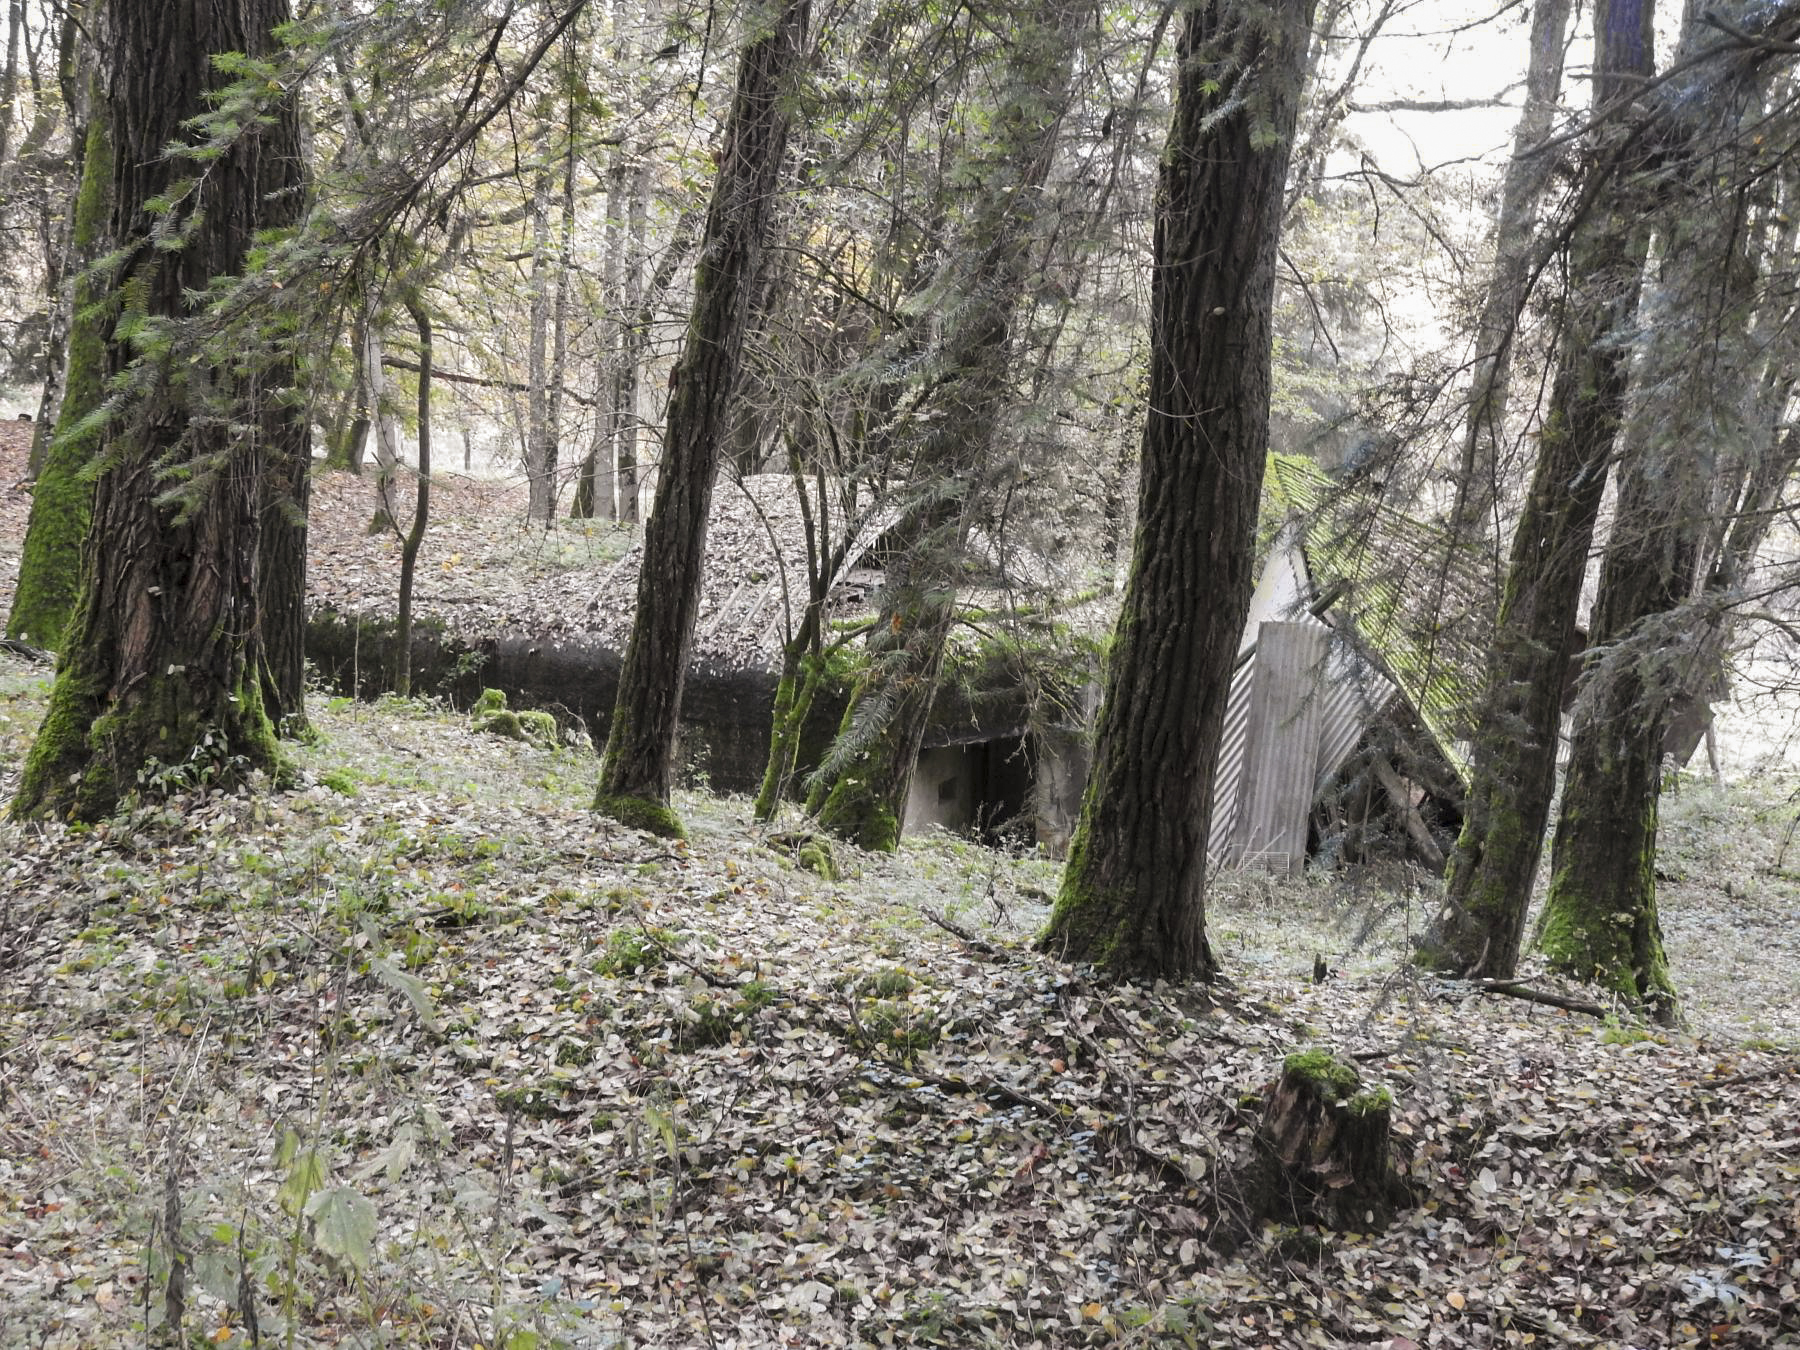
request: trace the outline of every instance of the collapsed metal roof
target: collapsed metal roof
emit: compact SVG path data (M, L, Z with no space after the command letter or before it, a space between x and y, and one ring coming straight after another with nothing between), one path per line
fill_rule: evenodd
M1374 721L1405 706L1430 733L1446 762L1467 782L1466 740L1483 661L1487 582L1474 553L1453 548L1445 532L1395 509L1373 492L1341 489L1312 460L1271 454L1264 492L1282 518L1249 609L1231 687L1215 777L1208 855L1217 865L1304 855L1304 829L1265 818L1246 799L1249 782L1282 774L1303 787L1306 808L1337 773ZM1255 724L1254 696L1259 676L1259 639L1266 623L1310 626L1324 633L1308 682L1305 736ZM1310 768L1289 761L1311 756Z

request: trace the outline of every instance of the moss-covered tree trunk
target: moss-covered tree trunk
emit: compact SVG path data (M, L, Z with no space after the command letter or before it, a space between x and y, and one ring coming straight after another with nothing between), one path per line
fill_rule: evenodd
M109 236L127 245L116 281L124 302L121 328L151 339L139 359L117 335L105 348L105 378L131 373L136 393L101 435L106 467L95 485L92 526L83 547L82 591L70 622L47 717L32 747L12 810L19 816L103 817L159 762L186 777L205 773L229 780L276 763L276 744L262 697L258 567L270 450L249 427L280 393L209 362L210 347L194 332L195 301L216 277L241 274L256 232L269 222L271 203L297 201L303 165L293 102L271 105L267 122L242 133L170 209L153 217L150 206L193 168L167 151L195 135L188 123L208 110L208 91L221 82L211 58L222 51L269 55L276 27L289 19L286 0L243 0L197 7L180 0L134 0L109 6L106 92L114 170ZM149 238L157 224L175 231L161 248Z
M645 529L636 610L623 666L595 804L597 810L633 825L678 835L683 827L669 808L680 708L700 598L708 520L758 262L769 232L809 17L809 0L783 0L743 51L695 276L693 308L681 357L675 368L654 511Z
M107 246L114 167L105 112L97 107L90 118L84 140L80 187L75 204L69 264L75 272L62 404L35 484L13 604L5 636L58 650L78 593L82 542L89 520L94 486L84 475L99 442L97 430L84 425L104 400L106 377L106 344L117 312L112 287L87 269Z
M753 818L762 824L773 821L796 773L803 731L813 702L825 672L820 640L824 614L824 590L818 583L822 568L814 561L808 596L799 625L784 644L782 665L772 711L770 745L764 775L753 803ZM796 474L796 486L804 491L804 484Z
M353 355L353 375L346 405L347 416L340 419L341 434L334 434L327 454L326 467L360 474L363 469L373 414L373 395L368 383L366 362L368 315L360 312L352 323L350 343Z
M1308 0L1200 0L1188 9L1178 47L1175 115L1161 164L1156 215L1148 408L1142 442L1137 529L1127 587L1108 662L1092 771L1053 917L1040 945L1122 976L1211 977L1217 968L1204 931L1204 888L1213 781L1233 665L1253 585L1254 531L1267 445L1275 259L1282 195L1307 54Z
M1490 675L1477 715L1464 827L1450 861L1446 899L1422 947L1422 957L1437 968L1475 976L1506 977L1514 973L1553 794L1564 679L1575 648L1578 603L1629 379L1629 338L1635 322L1648 243L1642 202L1628 191L1635 159L1621 120L1603 116L1596 122L1578 218L1571 228L1567 263L1568 285L1557 320L1558 360L1530 489L1512 544ZM1600 0L1593 13L1598 50L1594 106L1602 113L1627 105L1653 69L1652 0Z
M928 285L923 301L944 318L941 340L922 359L924 391L891 435L909 464L907 516L894 533L902 547L888 568L861 675L836 740L809 789L808 806L823 829L866 848L891 852L899 842L910 787L955 622L958 583L972 513L982 504L982 483L1008 402L1013 323L1027 292L1028 274L1040 253L1039 220L1067 100L1075 47L1092 11L1066 0L1017 16L1001 78L1001 92L984 136L972 137L953 177L974 184L973 205L949 246L947 261Z
M1786 255L1793 227L1779 226L1763 239L1740 182L1764 166L1746 126L1760 123L1765 101L1761 78L1716 78L1707 73L1704 97L1680 100L1682 144L1696 171L1665 174L1656 217L1658 268L1637 376L1642 391L1623 437L1618 496L1591 622L1592 646L1574 728L1539 942L1554 968L1600 984L1660 1022L1673 1024L1680 1014L1660 934L1654 876L1664 731L1686 690L1715 664L1713 606L1694 606L1710 501L1722 480L1744 475L1755 446L1774 440L1761 424L1772 325L1755 312L1769 280L1759 275L1758 243ZM1694 55L1712 32L1689 10L1677 59ZM1737 147L1753 162L1725 172Z
M1661 1023L1678 1020L1678 1005L1662 941L1656 899L1655 864L1663 740L1674 697L1683 684L1684 656L1672 611L1692 594L1705 481L1699 464L1677 462L1696 441L1683 437L1673 456L1634 444L1625 459L1613 535L1605 557L1593 619L1594 649L1575 723L1552 851L1550 884L1537 941L1555 969L1601 985Z
M863 672L821 774L810 787L807 805L822 829L871 851L895 851L903 829L905 807L955 620L955 594L932 551L953 558L960 549L960 519L939 519L929 533L937 538L936 546L916 545L888 566L878 621L867 642Z

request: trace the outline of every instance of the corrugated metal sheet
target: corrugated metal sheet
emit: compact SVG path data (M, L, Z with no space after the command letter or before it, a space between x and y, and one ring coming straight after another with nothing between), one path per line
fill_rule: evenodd
M1297 578L1297 588L1281 581L1257 591L1261 606L1254 603L1243 655L1233 675L1214 783L1208 854L1213 865L1234 866L1243 859L1241 800L1249 747L1252 694L1258 666L1257 639L1263 622L1283 620L1314 625L1331 634L1315 685L1317 739L1311 771L1314 795L1341 767L1372 721L1402 697L1392 682L1331 625L1295 604L1299 597L1309 598L1310 581L1296 534L1284 533L1273 549L1264 577ZM1272 601L1279 594L1291 596L1285 615Z
M1242 773L1237 791L1236 826L1226 856L1278 871L1294 872L1304 863L1324 700L1319 695L1330 684L1326 667L1330 634L1318 623L1269 621L1260 624L1257 641L1257 672L1250 688L1248 727Z
M1489 618L1494 601L1488 569L1475 550L1457 543L1439 526L1414 518L1383 499L1377 489L1340 488L1312 460L1273 454L1269 466L1269 489L1301 519L1306 560L1319 587L1342 585L1346 596L1334 609L1367 657L1390 678L1433 734L1446 758L1467 781L1467 766L1463 751L1488 659Z

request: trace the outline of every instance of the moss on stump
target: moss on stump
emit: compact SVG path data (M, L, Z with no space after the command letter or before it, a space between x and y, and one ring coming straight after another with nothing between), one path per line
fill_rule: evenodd
M789 831L771 835L769 839L770 844L786 850L798 865L828 881L841 880L842 872L829 841L817 834L803 831Z
M1338 1231L1379 1231L1391 1221L1396 1210L1411 1202L1409 1188L1393 1167L1390 1136L1393 1099L1386 1087L1364 1088L1355 1066L1326 1050L1314 1049L1289 1055L1266 1106L1256 1142L1256 1156L1243 1187L1250 1224L1267 1218L1289 1223L1315 1223Z

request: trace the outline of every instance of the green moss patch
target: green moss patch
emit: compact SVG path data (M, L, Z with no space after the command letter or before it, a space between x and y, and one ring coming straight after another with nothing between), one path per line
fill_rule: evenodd
M688 837L685 827L678 814L668 804L625 794L600 794L593 805L596 812L630 828L642 830L660 837L683 841Z
M487 687L477 700L471 712L471 724L474 731L516 741L542 749L556 749L559 743L559 729L552 714L537 710L509 710L504 691Z

